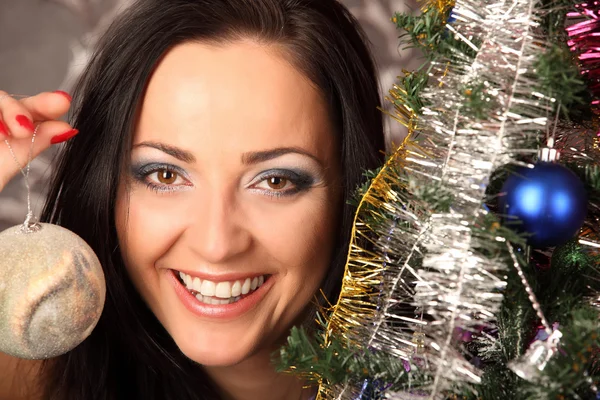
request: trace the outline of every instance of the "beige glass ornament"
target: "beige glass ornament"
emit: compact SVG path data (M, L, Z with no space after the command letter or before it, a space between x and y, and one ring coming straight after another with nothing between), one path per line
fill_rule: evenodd
M0 233L0 352L24 359L47 359L66 353L76 347L89 336L97 324L103 309L106 293L105 279L99 260L89 245L73 232L56 225L34 222L30 202L29 166L37 129L34 133L26 172L24 172L7 138L5 142L24 176L27 189L28 214L24 224L10 228Z

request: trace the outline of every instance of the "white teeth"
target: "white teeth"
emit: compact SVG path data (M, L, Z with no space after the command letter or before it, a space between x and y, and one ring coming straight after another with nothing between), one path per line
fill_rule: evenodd
M193 277L192 285L191 285L193 289L194 290L198 292L202 291L201 290L202 282L199 278L195 277L194 279Z
M241 294L245 294L244 295L249 293L251 286L251 279L249 278L247 278L244 282L241 289Z
M201 290L202 295L207 296L213 296L215 295L216 285L214 282L208 280L204 280L202 283L200 292Z
M233 285L231 287L231 296L229 297L234 297L239 296L242 292L242 286L240 282L241 281L235 281Z
M192 280L191 276L190 276L186 274L182 274L184 273L180 272L180 276L184 282L187 287L190 287L191 285Z
M224 299L228 299L232 297L232 288L230 283L228 282L219 282L216 286L215 292L215 296Z
M224 299L219 299L215 297L208 296L204 296L198 293L195 297L201 302L205 304L212 305L224 305L233 303L239 300L240 298L239 296L234 298Z
M239 300L241 295L245 295L263 285L265 281L265 276L250 278L243 280L215 282L207 280L203 280L197 277L193 277L182 272L179 272L179 276L188 290L192 291L198 300L206 304L229 304Z

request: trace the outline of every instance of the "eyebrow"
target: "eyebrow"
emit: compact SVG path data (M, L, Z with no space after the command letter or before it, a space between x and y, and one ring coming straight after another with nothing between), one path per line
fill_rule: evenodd
M146 147L154 148L163 152L181 161L188 163L195 163L196 159L194 155L190 152L177 147L158 142L147 141L139 143L133 146L133 148Z
M271 149L264 151L250 152L242 154L242 163L247 165L251 165L263 162L277 158L286 154L294 153L306 156L312 159L316 162L321 166L322 164L320 160L315 156L309 152L301 148L295 147L282 147L278 148Z
M281 147L263 151L249 152L242 154L242 163L246 165L252 165L271 160L287 154L294 153L303 155L309 157L322 166L322 162L315 156L309 152L301 148L295 147ZM196 157L190 152L164 143L149 141L145 141L133 146L134 149L140 147L148 147L157 149L181 161L188 163L196 163Z

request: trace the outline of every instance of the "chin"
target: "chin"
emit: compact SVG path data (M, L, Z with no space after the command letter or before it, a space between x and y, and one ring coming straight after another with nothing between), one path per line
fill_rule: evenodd
M255 355L261 349L267 344L260 343L249 334L241 336L235 332L237 330L230 331L224 330L206 330L196 331L188 329L184 330L168 330L178 347L186 357L199 364L210 367L225 367L239 364Z
M261 318L261 313L250 313L232 318L221 318L196 315L186 307L182 305L180 300L172 293L163 293L160 303L156 304L153 311L183 354L193 361L204 366L224 367L238 364L249 358L264 348L270 348L267 332L268 320Z
M250 355L247 352L224 349L218 350L214 348L208 349L189 346L189 347L184 344L180 345L176 343L184 355L193 361L201 365L208 367L230 367L239 364L248 359Z

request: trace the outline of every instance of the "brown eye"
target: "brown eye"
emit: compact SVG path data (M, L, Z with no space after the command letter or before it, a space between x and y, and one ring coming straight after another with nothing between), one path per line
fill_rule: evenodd
M268 186L272 189L279 190L284 189L288 181L286 178L276 177L272 177L267 180L267 182Z
M162 169L164 170L161 170L157 171L157 179L160 183L168 185L172 184L177 180L178 176L179 175L175 172Z

